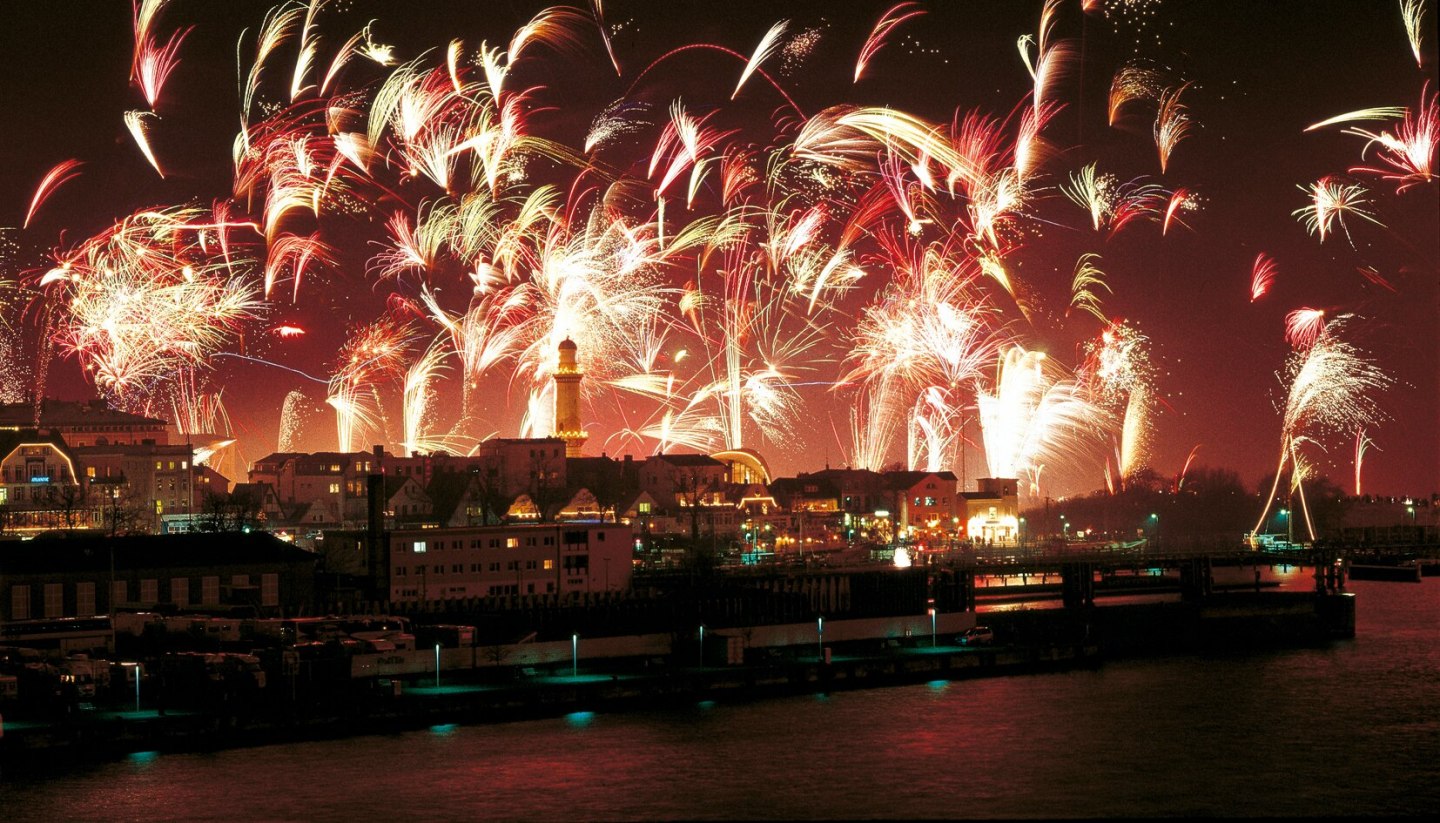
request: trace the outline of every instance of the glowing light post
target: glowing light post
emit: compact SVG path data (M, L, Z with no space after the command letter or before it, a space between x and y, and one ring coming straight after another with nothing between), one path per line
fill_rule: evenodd
M1025 528L1026 520L1023 516L1018 518L1018 534L1019 544L1021 548L1026 548L1026 535Z
M1290 517L1290 513L1288 509L1283 508L1278 511L1278 514L1285 519L1287 531L1287 545L1293 541L1293 522Z
M1159 538L1158 513L1151 513L1149 517L1152 529L1152 535L1156 548L1158 548Z
M125 664L134 666L135 688L134 686L135 713L141 711L141 688L142 664L138 662L132 664Z
M824 655L823 630L823 616L817 617L817 637L818 635L817 650L819 659L823 661Z
M1065 515L1061 514L1060 518L1062 525L1062 532L1063 540L1068 543L1068 534L1069 524Z
M572 635L572 677L577 676L578 674L578 633Z
M699 627L699 664L702 668L704 665L704 648L705 628L702 623Z
M938 647L937 636L937 609L932 607L927 610L930 618L932 633L932 648Z
M440 685L441 651L441 643L435 643L435 685L438 689Z

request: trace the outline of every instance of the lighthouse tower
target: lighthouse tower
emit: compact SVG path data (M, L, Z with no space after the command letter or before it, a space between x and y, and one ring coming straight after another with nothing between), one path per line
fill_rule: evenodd
M580 384L584 376L577 363L577 345L567 338L558 345L558 362L554 375L554 395L553 436L565 440L567 457L578 457L582 455L582 447L587 438L582 425L580 413Z

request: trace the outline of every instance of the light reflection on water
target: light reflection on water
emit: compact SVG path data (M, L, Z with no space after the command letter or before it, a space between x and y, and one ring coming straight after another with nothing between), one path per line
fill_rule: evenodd
M625 714L581 713L555 719L198 754L175 754L78 770L44 781L28 778L0 782L0 805L6 820L103 819L188 820L345 820L392 813L446 819L1066 817L1176 815L1422 814L1440 804L1440 579L1421 584L1351 583L1359 598L1358 639L1316 649L1112 662L1095 671L958 681L783 699Z

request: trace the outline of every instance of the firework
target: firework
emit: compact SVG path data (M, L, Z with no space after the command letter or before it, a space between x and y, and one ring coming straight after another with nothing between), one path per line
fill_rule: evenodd
M1373 441L1369 438L1364 429L1358 429L1356 433L1354 452L1354 492L1357 497L1362 495L1362 471L1364 458L1369 448L1375 445Z
M1157 101L1161 97L1164 79L1160 73L1155 70L1132 64L1123 67L1117 71L1112 80L1108 101L1108 124L1114 126L1121 109L1133 101Z
M1402 19L1410 47L1418 67L1423 67L1421 50L1424 27L1423 20L1425 15L1424 0L1400 0L1400 8Z
M988 469L992 477L1032 477L1032 482L1038 486L1038 475L1046 458L1070 452L1081 446L1108 416L1083 397L1074 381L1055 375L1056 366L1043 352L1028 351L1019 346L1009 346L1000 358L993 390L978 387L976 397Z
M1100 258L1098 254L1088 253L1081 256L1077 262L1072 284L1072 297L1069 308L1078 308L1091 314L1104 323L1110 322L1102 310L1096 289L1102 288L1107 292L1114 293L1104 281L1104 274L1093 263Z
M77 169L84 163L75 159L67 159L59 163L47 172L38 184L21 227L27 229L35 213L43 202L62 185L80 174Z
M163 179L164 174L149 142L149 127L147 123L148 119L159 119L154 113L138 111L128 111L122 116L127 129L147 161Z
M1434 166L1437 146L1440 142L1440 104L1436 104L1440 94L1428 94L1428 82L1416 110L1404 110L1403 121L1396 127L1394 135L1387 131L1376 133L1357 128L1346 129L1345 133L1367 138L1367 142L1361 156L1373 146L1378 146L1377 156L1389 168L1354 167L1350 172L1378 175L1383 179L1397 183L1397 193L1435 179Z
M65 351L77 355L97 385L121 399L145 397L155 385L185 367L200 367L260 311L253 288L241 277L228 274L229 266L204 254L197 238L203 230L198 210L144 211L125 219L64 255L60 263L41 278L38 284L63 301L67 312L57 337Z
M925 12L914 2L903 2L888 10L879 18L861 49L856 64L852 82L857 83L873 58L885 45L884 40L893 30L906 20L923 15Z
M1312 203L1291 213L1302 220L1309 231L1318 235L1321 243L1337 223L1353 245L1345 218L1346 214L1355 216L1377 225L1384 226L1365 208L1369 203L1368 192L1363 186L1347 183L1333 175L1322 178L1308 188L1302 186L1298 187L1310 195Z
M1362 429L1374 424L1381 416L1373 394L1389 386L1391 378L1371 360L1338 333L1346 317L1330 320L1310 346L1294 353L1286 367L1289 386L1282 411L1281 452L1273 484L1260 517L1253 531L1258 533L1274 501L1275 493L1287 462L1296 463L1297 443L1329 433Z
M1313 346L1325 331L1326 327L1325 312L1319 309L1304 308L1291 311L1286 317L1285 338L1294 349L1307 349Z
M1154 136L1159 155L1162 174L1166 171L1170 155L1178 144L1188 133L1191 123L1186 107L1180 103L1180 96L1190 84L1186 83L1178 87L1165 90L1159 97L1157 114L1154 126Z
M774 53L786 31L789 24L787 20L781 20L773 25L762 38L745 67L729 99L734 100L746 81L757 68Z
M1257 255L1252 267L1250 295L1251 302L1255 302L1270 290L1277 273L1277 267L1274 260L1262 252Z

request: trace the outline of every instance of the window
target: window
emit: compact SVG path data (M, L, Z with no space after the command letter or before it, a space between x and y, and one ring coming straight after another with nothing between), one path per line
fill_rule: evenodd
M140 602L147 604L154 604L158 602L158 580L154 579L143 579L140 583Z
M553 559L547 559L543 561L543 570L553 570L554 564Z
M535 570L537 567L537 561L533 560L526 560L525 570Z
M426 553L427 549L427 545L426 541L415 541L413 544L413 553Z
M338 494L340 491L340 483L336 482L329 483L329 492L332 494Z
M489 564L488 570L491 572L496 572L500 571L500 564L497 562L493 562Z
M489 548L496 548L500 547L500 540L497 538L493 538L489 540L488 545Z
M112 582L109 607L112 615L119 604L127 603L129 599L128 594L128 581L121 580L117 580Z
M12 592L11 599L13 620L25 620L30 618L30 588L28 584L12 586Z
M202 578L202 590L201 605L219 605L219 576L207 576Z
M925 502L924 505L929 506L936 506L936 498L928 496L924 498Z
M519 539L517 538L511 537L506 539L506 548L517 548L519 545Z
M94 582L87 581L76 583L76 616L83 617L89 617L96 615L96 591Z
M60 583L46 583L44 587L44 599L43 603L44 617L49 618L61 617L64 613L64 585Z
M279 573L263 573L261 577L261 607L275 607L280 605L279 590Z
M514 571L518 570L518 561L508 561L506 567L507 571Z
M188 606L190 602L189 593L189 578L179 577L177 578L172 578L170 582L170 599L173 604L180 606Z

